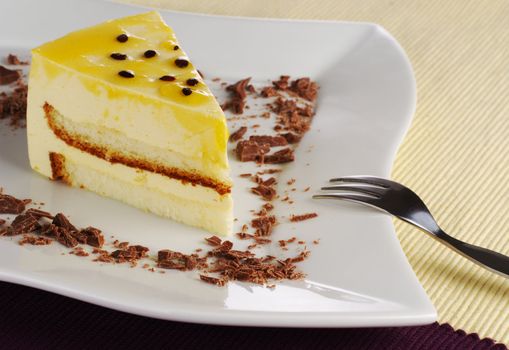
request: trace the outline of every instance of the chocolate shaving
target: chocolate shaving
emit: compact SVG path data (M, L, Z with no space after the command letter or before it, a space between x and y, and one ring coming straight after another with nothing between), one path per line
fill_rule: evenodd
M299 96L312 102L316 99L317 94L318 90L318 84L312 81L307 77L301 78L296 80L291 83L290 90L294 92Z
M282 171L282 169L264 169L266 170L258 171L257 173L258 175L269 174L273 174L278 173Z
M57 213L59 214L56 214L52 222L53 225L63 228L68 231L78 231L74 225L72 225L65 215L61 213Z
M275 224L276 224L276 220L275 216L266 216L262 217L256 218L251 221L251 226L256 229L255 236L268 236L272 233L272 229Z
M222 241L219 237L215 236L213 236L204 239L208 242L206 243L208 243L213 246L217 246L221 245Z
M0 214L18 214L22 213L25 209L25 202L12 196L0 193Z
M279 80L275 81L272 82L273 86L278 90L284 90L288 89L290 76L286 75L282 75Z
M290 217L290 221L293 222L298 222L314 218L318 216L318 214L316 213L305 213L307 214L295 215L291 215Z
M276 191L274 188L261 184L258 186L250 189L255 194L260 196L264 199L268 201L270 201L274 199L276 195Z
M236 131L230 135L229 140L231 142L235 142L243 138L244 135L247 131L247 127L243 126Z
M31 208L27 210L26 213L27 214L32 216L38 220L42 218L54 219L54 216L52 215L48 212L41 210L33 208Z
M63 227L56 225L52 223L50 224L44 225L40 231L42 235L53 238L63 245L70 247L74 247L78 245L78 241L73 235L70 231Z
M6 233L9 236L11 236L23 234L30 233L40 228L40 226L36 218L28 214L21 214L17 216L12 222Z
M264 155L269 152L270 148L269 144L258 144L257 142L253 141L244 140L237 143L235 151L239 160L243 162L252 161L256 161L263 162Z
M296 134L290 132L283 134L280 135L285 138L289 144L294 144L300 142L302 138L302 135Z
M11 65L27 65L30 63L27 61L21 61L17 56L13 54L9 54L7 58L7 63Z
M158 257L157 266L161 268L170 269L174 269L182 271L187 271L194 270L198 264L197 255L187 255L182 253L169 250L162 250L158 252Z
M275 177L271 177L265 180L262 180L261 184L265 186L271 186L275 184L276 184L277 181Z
M6 85L14 82L21 78L21 72L18 70L11 70L1 65L0 66L0 85Z
M255 141L259 144L267 144L271 147L284 146L288 144L287 140L282 136L276 135L278 136L260 135L253 135L249 137L250 142L251 141Z
M271 87L265 87L261 90L260 94L261 96L266 98L275 96L278 94L275 88Z
M99 256L92 261L98 262L102 262L109 263L115 262L115 258L110 255L108 251L97 248L94 248L92 252L92 253L97 255Z
M54 241L51 239L46 237L42 237L33 235L27 235L25 234L19 242L18 241L19 245L23 245L27 244L34 245L48 245L52 243Z
M78 245L78 243L77 239L73 236L71 232L66 229L62 227L56 227L55 233L56 235L56 240L63 245L67 246L68 247L74 247Z
M124 249L115 250L109 255L118 263L130 262L131 263L135 262L140 259L145 257L149 249L146 247L139 245L132 245L134 246L129 246Z
M318 84L312 81L307 77L299 78L293 81L290 81L290 76L286 75L281 75L280 79L272 82L272 86L263 88L261 95L264 97L269 97L273 96L278 95L278 91L282 91L286 92L291 95L295 95L307 100L314 102L316 98L319 89Z
M272 154L266 155L264 157L264 162L268 164L276 164L285 163L289 162L294 161L294 154L293 150L289 148L285 148Z
M100 248L103 246L104 242L104 237L99 229L92 227L88 227L79 231L80 234L85 236L85 242L81 242L87 244L93 247Z
M249 234L244 232L240 232L236 234L239 239L243 240L247 239L254 238L254 235Z
M230 109L234 114L242 114L246 105L245 99L247 95L246 91L251 78L246 78L226 87L226 90L230 92L230 99L222 105L222 109L226 111L226 110Z
M84 250L83 248L78 246L79 247L75 247L69 254L73 254L80 257L84 257L89 256L89 253Z
M200 275L200 279L205 282L211 284L213 284L219 286L224 286L226 282L225 280L204 275Z
M278 129L283 129L291 131L297 134L302 134L309 130L314 111L311 105L306 105L300 108L295 100L278 97L270 106L273 112L275 112L278 116Z

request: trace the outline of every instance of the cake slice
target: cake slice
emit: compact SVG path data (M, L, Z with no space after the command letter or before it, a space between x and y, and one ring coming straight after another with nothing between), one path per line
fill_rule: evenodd
M231 182L227 156L228 133L225 117L219 105L180 45L172 29L167 26L156 11L109 21L72 33L34 49L32 53L32 65L29 78L27 125L29 155L32 168L45 176L119 200L144 210L222 235L230 233L232 224Z

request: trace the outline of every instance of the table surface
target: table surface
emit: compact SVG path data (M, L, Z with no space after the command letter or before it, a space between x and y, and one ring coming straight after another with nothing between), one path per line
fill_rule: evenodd
M414 67L418 89L418 103L414 122L398 154L393 171L394 178L412 188L424 198L445 230L460 239L509 254L509 55L509 2L505 0L430 0L426 1L380 0L353 1L349 0L211 0L207 1L151 0L124 0L133 3L177 10L214 14L261 17L343 20L375 22L385 27L401 44L406 51ZM396 222L396 228L403 248L419 279L438 310L440 322L448 322L454 327L509 344L509 280L495 275L478 267L406 224Z

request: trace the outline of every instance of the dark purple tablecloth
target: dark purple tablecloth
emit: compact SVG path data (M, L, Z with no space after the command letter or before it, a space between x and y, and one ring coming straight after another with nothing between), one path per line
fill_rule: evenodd
M7 349L118 349L140 348L145 349L239 349L252 348L275 349L425 349L498 349L508 349L503 344L496 344L490 339L480 340L478 336L473 334L467 335L462 331L456 331L446 324L440 325L436 323L428 326L415 327L354 329L312 329L256 328L212 326L164 321L135 316L103 308L68 298L26 287L0 282L0 349Z

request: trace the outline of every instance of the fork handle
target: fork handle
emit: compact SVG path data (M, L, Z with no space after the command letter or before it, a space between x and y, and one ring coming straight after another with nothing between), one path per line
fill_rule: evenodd
M435 237L439 239L443 243L449 246L463 256L478 264L491 270L505 277L509 277L509 257L497 252L461 241L445 233L445 232L441 230L435 233Z

